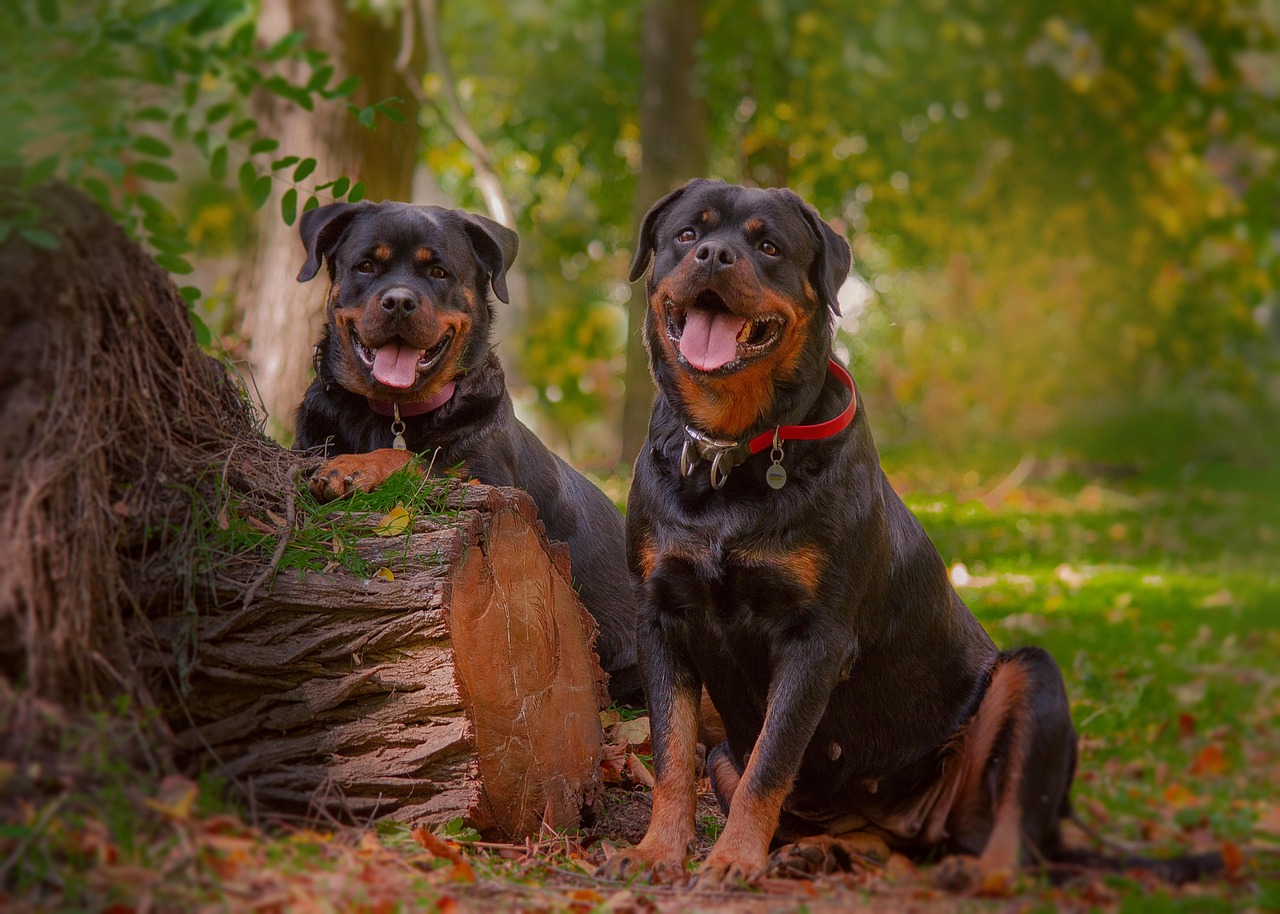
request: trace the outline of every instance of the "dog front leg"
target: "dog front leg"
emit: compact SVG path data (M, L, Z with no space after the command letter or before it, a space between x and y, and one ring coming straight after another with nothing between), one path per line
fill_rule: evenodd
M773 670L764 722L732 797L725 828L696 877L701 884L716 884L754 879L763 873L767 865L769 844L777 828L780 811L798 772L806 749L824 713L846 655L833 653L831 645L813 637L789 643L772 656Z
M639 637L639 662L648 701L655 776L650 823L644 837L636 847L618 852L600 868L600 875L610 878L629 878L649 872L655 881L672 882L682 878L689 845L693 838L696 801L696 745L701 684L693 667L660 631L660 625L650 624L650 632Z

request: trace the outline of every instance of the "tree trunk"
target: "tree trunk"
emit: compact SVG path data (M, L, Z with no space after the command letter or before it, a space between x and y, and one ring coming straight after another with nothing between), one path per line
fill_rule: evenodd
M297 29L305 31L309 45L329 54L339 73L360 75L361 83L352 101L361 106L395 95L403 100L404 125L379 117L373 130L363 128L342 104L323 104L310 113L266 92L258 100L259 116L280 142L280 152L315 157L319 163L313 179L322 182L343 175L366 183L368 199L410 200L419 138L417 97L406 89L396 63L401 40L399 25L385 25L376 16L350 8L346 0L263 0L259 32L263 42L270 43ZM279 216L280 199L287 187L276 181L272 196L260 214L258 243L238 285L244 308L244 335L249 341L249 357L256 387L269 418L268 431L286 441L292 438L293 414L309 381L313 345L321 333L324 291L294 280L304 257L296 226L287 226Z
M607 701L603 675L591 650L596 628L570 586L567 548L550 546L537 527L535 507L526 492L442 480L431 501L444 507L439 515L417 518L411 533L391 538L368 537L356 547L363 558L390 571L394 580L366 579L344 572L283 573L244 610L247 576L218 582L197 615L179 609L152 621L143 663L157 683L182 681L182 696L170 696L178 745L198 760L217 759L217 770L262 805L353 821L385 816L434 826L458 817L488 833L512 839L537 834L541 827L576 828L581 808L597 797L601 734L598 712ZM174 645L193 645L189 659Z
M708 116L705 100L693 94L697 42L701 32L701 3L696 0L647 0L642 37L642 73L639 102L642 165L638 178L633 221L637 229L645 213L660 197L687 180L704 175L707 165ZM622 437L622 459L631 461L643 446L654 393L642 333L647 306L643 281L633 286L629 308Z

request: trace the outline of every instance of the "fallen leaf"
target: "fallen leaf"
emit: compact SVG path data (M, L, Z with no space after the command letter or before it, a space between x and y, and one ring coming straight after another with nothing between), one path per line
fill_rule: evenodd
M1202 608L1221 608L1229 606L1234 602L1234 597L1232 593L1229 589L1224 588L1203 598L1198 605Z
M1241 849L1235 843L1223 839L1221 846L1225 874L1228 879L1236 878L1240 873L1245 863L1245 856Z
M193 805L198 793L198 787L194 782L179 776L168 776L162 780L157 797L145 799L145 805L174 821L188 821L191 817Z
M382 537L391 537L405 534L410 528L412 521L412 515L401 505L397 505L384 517L382 521L373 528L373 534Z
M1165 803L1175 809L1183 808L1195 805L1199 802L1198 797L1181 784L1174 784L1165 790L1163 796Z
M1213 776L1224 774L1230 767L1229 761L1217 744L1209 744L1200 751L1192 762L1190 770L1193 775L1200 776L1208 775Z
M652 773L640 758L634 753L629 753L627 759L627 764L626 769L632 778L636 783L648 788L653 788L654 784L654 779Z
M1188 712L1179 712L1177 717L1178 723L1179 737L1184 740L1194 736L1197 726L1196 718Z
M394 581L395 579L394 573L388 568L384 566L380 568L375 572L374 577L378 578L385 581L390 582Z
M639 717L628 721L620 721L611 728L609 735L610 741L620 745L641 746L650 740L650 725L648 717Z
M1255 831L1280 837L1280 804L1267 804L1260 809L1258 819L1254 826Z

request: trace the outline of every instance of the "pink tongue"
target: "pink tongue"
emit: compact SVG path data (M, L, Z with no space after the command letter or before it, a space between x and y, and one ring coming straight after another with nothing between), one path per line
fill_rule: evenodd
M714 311L690 306L687 312L686 322L679 346L681 354L697 369L707 371L721 367L736 358L737 336L746 323L746 319L723 311Z
M419 350L397 341L385 343L377 351L372 370L374 377L385 386L401 389L409 388L415 383L417 376L417 365L420 355Z

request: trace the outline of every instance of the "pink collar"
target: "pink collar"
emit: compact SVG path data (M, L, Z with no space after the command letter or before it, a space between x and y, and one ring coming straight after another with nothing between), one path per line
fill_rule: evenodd
M399 412L401 417L415 417L431 412L442 406L451 399L455 392L457 382L451 380L431 398L424 401L408 402L399 404ZM379 400L368 398L367 402L372 411L383 416L394 416L394 405L391 401Z

